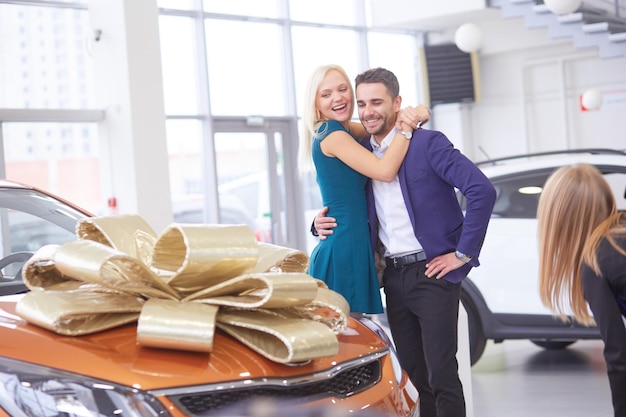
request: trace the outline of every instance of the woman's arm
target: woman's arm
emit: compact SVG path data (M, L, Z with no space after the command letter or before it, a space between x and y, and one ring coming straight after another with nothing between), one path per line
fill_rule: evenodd
M581 277L585 298L589 305L604 343L604 353L613 401L615 416L623 415L626 410L626 398L624 394L624 388L626 384L626 338L626 330L622 315L614 294L607 281L607 277L604 270L602 276L597 275L588 265L583 264ZM622 271L610 271L610 273L618 273Z
M325 155L338 158L353 169L364 175L374 179L387 182L391 182L395 177L407 151L409 146L410 140L400 133L396 134L392 142L381 160L371 152L357 142L351 135L344 131L335 131L330 134L322 141L321 146L322 151ZM414 130L404 123L402 123L402 127L403 131L409 131Z
M365 140L366 139L370 136L365 129L363 125L359 122L351 121L350 124L350 131L352 135L356 137L361 141Z
M416 107L410 107L400 110L396 124L396 127L400 129L399 123L403 122L410 126L415 126L415 128L422 126L429 121L431 114L430 109L424 105L419 105ZM361 140L361 141L366 139L370 136L366 131L360 122L351 121L350 124L350 130L353 135Z

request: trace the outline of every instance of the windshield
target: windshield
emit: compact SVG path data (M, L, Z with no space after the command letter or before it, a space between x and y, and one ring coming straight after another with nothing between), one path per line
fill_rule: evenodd
M76 222L80 219L86 217L86 214L50 196L35 190L15 188L0 188L0 248L1 252L0 263L0 295L15 294L26 290L21 279L21 270L23 265L35 251L47 244L61 244L76 238L75 231Z

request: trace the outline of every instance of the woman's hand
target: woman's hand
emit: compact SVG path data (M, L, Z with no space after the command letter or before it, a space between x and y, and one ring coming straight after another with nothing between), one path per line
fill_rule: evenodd
M411 128L410 130L416 129L422 126L429 121L431 114L430 110L427 106L423 105L419 105L416 107L408 107L401 109L398 115L396 122L396 128L402 130L400 123L403 122Z

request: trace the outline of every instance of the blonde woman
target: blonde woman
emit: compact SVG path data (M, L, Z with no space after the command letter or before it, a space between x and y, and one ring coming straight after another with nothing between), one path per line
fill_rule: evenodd
M538 204L539 258L539 291L543 303L564 320L568 320L564 308L564 301L568 301L575 320L586 325L597 324L604 342L604 353L611 390L615 416L626 417L626 328L624 318L626 311L626 213L618 212L613 194L608 184L598 169L589 164L578 164L560 168L551 175L546 183Z
M408 149L411 136L419 121L427 121L429 116L428 107L422 106L408 111L397 125L399 130L384 157L379 159L359 143L369 136L362 124L351 122L355 107L354 91L351 82L343 68L337 65L325 65L317 68L310 77L305 98L300 149L301 167L314 166L324 205L329 208L329 213L337 219L338 226L332 235L320 241L311 254L310 275L324 281L329 287L344 296L350 305L351 312L379 314L383 311L373 253L369 241L366 196L366 185L368 178L389 182L394 179ZM396 112L400 111L401 98L394 103ZM381 123L373 119L361 123Z

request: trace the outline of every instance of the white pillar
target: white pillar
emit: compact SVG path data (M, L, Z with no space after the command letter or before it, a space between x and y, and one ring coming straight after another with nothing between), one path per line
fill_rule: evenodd
M172 221L166 136L158 19L158 9L156 0L90 0L88 4L93 35L90 39L98 102L98 106L106 109L106 117L99 127L103 184L106 198L116 197L119 214L140 214L159 233ZM100 31L99 40L95 40L95 31Z

